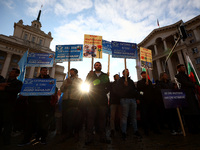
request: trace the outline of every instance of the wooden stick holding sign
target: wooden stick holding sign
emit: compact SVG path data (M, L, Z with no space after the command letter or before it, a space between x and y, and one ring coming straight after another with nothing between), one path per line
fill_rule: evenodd
M146 66L146 82L148 85L148 68Z
M177 109L176 107L179 119L181 126L183 134L183 136L187 136L186 135L184 127L180 113L179 108L178 106ZM179 82L178 83L177 78L175 78L175 81L178 87L179 90L181 88Z
M127 58L124 58L125 70L125 81L127 81L127 72L126 69L127 71L126 59Z
M109 77L110 74L110 54L108 54L108 72L107 73Z
M68 78L70 78L70 60L68 60Z
M179 119L183 133L183 136L186 136L185 130L183 124L180 113L178 106L177 109L176 107Z

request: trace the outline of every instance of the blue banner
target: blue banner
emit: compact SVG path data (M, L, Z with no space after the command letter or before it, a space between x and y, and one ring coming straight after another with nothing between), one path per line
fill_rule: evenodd
M104 40L102 40L102 44L103 50L102 52L107 54L112 55L111 44L111 42Z
M164 104L166 109L170 108L185 107L187 106L186 96L184 91L179 89L162 89L161 91L163 99Z
M69 61L82 61L83 59L83 45L79 44L80 45L56 45L55 61L57 62L61 62L60 63L62 62Z
M27 66L43 67L51 67L53 66L54 58L54 54L52 53L29 53L27 61Z
M55 93L56 85L56 79L25 79L22 87L21 92L20 94L24 96L49 96L54 94Z
M121 42L113 41L111 42L112 56L114 58L124 58L133 59L137 59L137 44L133 43L129 43Z

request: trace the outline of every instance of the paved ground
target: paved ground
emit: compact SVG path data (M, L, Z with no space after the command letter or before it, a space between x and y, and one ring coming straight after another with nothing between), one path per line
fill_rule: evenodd
M95 137L95 142L88 146L85 146L84 141L84 131L81 132L79 142L75 142L74 138L69 139L62 143L60 141L61 136L60 135L50 134L48 137L48 141L47 145L43 145L39 144L23 146L24 147L18 147L17 144L22 140L23 136L21 135L16 137L12 137L12 144L9 146L3 146L2 141L2 137L0 140L0 149L3 150L76 150L74 149L83 150L127 150L131 149L140 150L200 150L200 134L191 135L186 132L186 138L182 135L172 136L169 132L168 130L162 130L162 134L158 135L150 132L150 136L144 136L144 134L142 139L135 138L135 136L131 135L129 130L129 134L126 141L122 141L120 135L116 134L114 138L112 138L112 143L110 144L103 144L99 142L97 134Z

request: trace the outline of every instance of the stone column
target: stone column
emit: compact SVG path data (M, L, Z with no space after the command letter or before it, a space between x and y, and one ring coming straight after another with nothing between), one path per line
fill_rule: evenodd
M158 53L156 44L154 44L155 55L159 54Z
M169 58L167 62L169 73L169 75L172 81L174 80L174 76L175 76L173 68L174 66L172 65L171 58ZM175 67L176 67L177 66L175 66Z
M35 67L30 67L30 71L28 77L29 78L33 78L35 69Z
M162 72L160 60L158 59L157 58L156 62L158 74L158 78L159 77L161 72Z
M11 53L7 53L7 56L2 69L1 75L5 78L8 72L9 67L12 56L12 54Z
M182 56L181 51L178 51L177 53L179 61L180 64L184 64L184 61Z
M53 66L50 73L50 77L54 78L55 74L55 68L56 64L53 64Z
M163 39L164 49L164 51L167 51L168 49L167 44L165 39Z

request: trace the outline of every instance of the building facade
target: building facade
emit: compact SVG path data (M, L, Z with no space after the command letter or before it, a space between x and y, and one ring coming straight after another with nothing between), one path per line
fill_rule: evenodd
M188 55L190 58L199 77L200 75L200 15L184 23L184 25L188 35L187 39L184 41L181 39L176 46L172 55L168 60L166 64L165 63L166 58L174 45L179 36L179 32L178 28L183 21L181 20L171 25L155 29L140 43L139 42L138 47L143 47L151 50L152 52L152 56L153 70L149 70L149 74L150 78L155 80L159 80L160 76L160 73L165 71L168 72L171 80L174 81L174 76L177 74L176 67L179 64L183 64L187 65L186 55ZM141 79L140 74L142 70L140 64L139 60L137 60L137 67L136 65L138 79Z
M23 55L27 50L32 53L54 53L50 48L50 44L53 39L50 31L48 34L44 33L41 29L42 26L39 20L41 12L41 9L40 11L37 20L32 21L32 22L31 26L28 25L24 25L22 20L20 20L16 23L14 23L14 32L13 36L7 36L0 34L0 73L3 77L7 78L9 72L14 68L19 68L18 64L17 64ZM49 68L49 75L52 77L57 79L57 85L58 89L61 86L62 82L66 75L64 72L64 67L60 66L55 63L54 63L53 67ZM33 78L39 75L39 73L40 67L26 67L26 74L25 78Z

